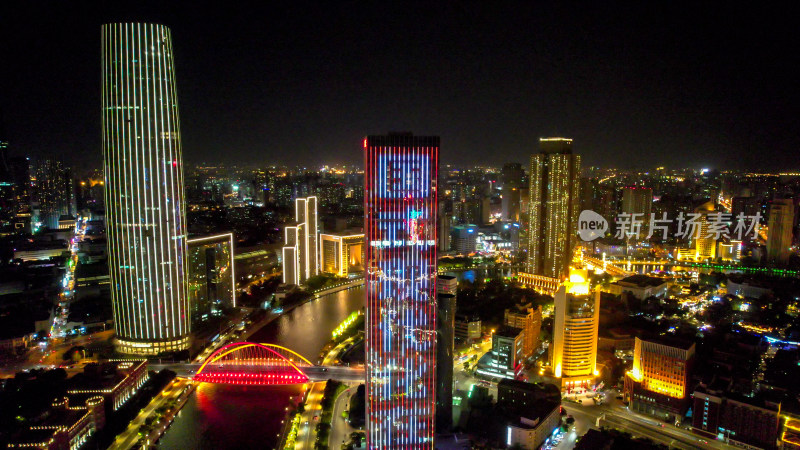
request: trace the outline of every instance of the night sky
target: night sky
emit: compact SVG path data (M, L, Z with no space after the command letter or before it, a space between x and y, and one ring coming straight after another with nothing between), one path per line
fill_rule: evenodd
M156 21L170 26L173 32L184 152L186 162L280 164L361 163L361 137L394 130L442 136L442 162L460 164L522 162L537 148L538 136L570 136L586 164L642 169L654 166L735 169L799 169L800 127L800 50L797 14L778 8L766 9L758 1L738 10L723 2L714 7L672 2L632 2L628 5L568 7L496 2L467 2L386 6L383 1L251 3L224 1L213 7L150 4L122 7L114 3L18 1L0 5L0 109L12 153L61 157L69 163L100 167L102 156L100 138L100 24L111 21Z

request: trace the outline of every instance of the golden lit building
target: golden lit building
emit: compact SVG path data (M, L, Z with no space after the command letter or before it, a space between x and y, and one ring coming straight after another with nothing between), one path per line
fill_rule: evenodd
M590 293L588 283L578 270L570 274L570 280L562 285L555 294L553 340L550 353L552 370L555 377L561 378L562 389L590 386L597 374L596 363L600 302L600 290Z
M523 306L519 306L515 309L506 309L504 316L504 325L524 330L523 331L523 359L531 358L538 347L542 321L542 307L540 305L535 308Z
M331 273L341 277L346 277L352 272L363 272L364 242L364 233L356 234L320 234L320 257L321 271L327 273Z
M672 421L682 417L688 406L687 387L694 359L695 343L676 340L646 340L636 337L635 342L633 368L626 374L624 392L631 410L655 416Z

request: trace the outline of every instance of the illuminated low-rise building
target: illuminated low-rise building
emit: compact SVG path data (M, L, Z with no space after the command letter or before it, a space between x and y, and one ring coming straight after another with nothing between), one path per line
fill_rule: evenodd
M492 378L501 378L514 379L521 373L522 367L524 342L524 333L522 329L504 326L492 334L492 350L482 357L479 361L476 372L480 375Z
M504 439L507 446L519 445L525 449L538 449L561 425L561 397L559 387L549 384L537 384L505 379L498 382L498 399L497 404L498 410L507 420Z
M102 396L96 395L86 399L84 406L71 406L69 398L65 397L54 401L43 422L39 424L31 426L9 441L6 448L12 449L21 448L51 450L76 450L82 447L89 439L93 435L105 426L105 413L104 400Z
M554 300L554 312L553 341L550 354L553 374L556 378L560 378L562 388L567 390L592 384L597 374L596 367L597 346L600 305L600 291L589 292L586 271L574 271L570 272L570 280L559 287Z
M646 340L636 337L635 342L633 368L625 375L624 396L631 410L655 416L668 421L679 421L688 408L688 384L694 360L695 350L695 343L676 340Z
M332 233L330 234L320 234L320 270L326 273L330 273L340 277L348 277L351 273L364 272L364 233Z

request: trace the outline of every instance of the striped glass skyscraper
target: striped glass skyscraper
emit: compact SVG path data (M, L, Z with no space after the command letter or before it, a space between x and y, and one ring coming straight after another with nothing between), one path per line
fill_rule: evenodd
M436 243L437 183L439 138L414 136L409 133L367 137L364 141L365 159L365 240L366 292L367 448L434 449L436 345L436 286L437 264Z
M188 305L186 255L186 235L183 170L180 139L178 107L171 32L163 25L137 23L106 24L102 28L102 109L104 166L106 182L106 205L110 276L118 350L124 353L151 354L188 348L190 328Z

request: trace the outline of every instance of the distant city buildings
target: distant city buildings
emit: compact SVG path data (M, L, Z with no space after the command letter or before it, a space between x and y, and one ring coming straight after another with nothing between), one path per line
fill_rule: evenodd
M795 210L793 201L790 199L775 199L770 203L768 220L767 243L767 260L783 264L787 263L791 254L791 248L793 240L793 229L795 218Z
M183 196L183 169L171 32L166 26L143 23L115 23L102 26L102 132L106 183L107 228L112 299L117 337L117 348L121 353L149 355L188 349L191 325L187 288L185 203ZM122 138L131 135L137 139Z
M364 139L365 172L366 300L367 317L366 322L366 445L370 448L398 448L433 449L436 393L436 336L435 307L437 264L436 246L437 182L439 147L439 137L397 133L386 136L369 136Z
M530 183L528 239L527 273L563 279L567 273L576 239L576 228L580 205L579 194L580 156L572 154L572 139L562 138L540 138L540 152L531 156L530 169Z
M318 231L317 198L312 196L305 198L297 198L295 205L295 225L286 227L284 245L282 250L283 280L284 284L293 284L298 285L304 282L309 278L319 273L318 258Z
M554 297L554 312L553 339L550 349L551 366L554 376L561 379L561 387L566 390L589 386L597 375L596 366L598 333L600 306L600 290L590 294L585 272L582 277L580 273L570 274L571 281L560 286Z
M634 411L651 415L670 422L680 421L689 406L688 386L694 362L695 343L672 340L652 340L635 337L633 368L626 374L624 392L630 408Z

